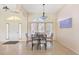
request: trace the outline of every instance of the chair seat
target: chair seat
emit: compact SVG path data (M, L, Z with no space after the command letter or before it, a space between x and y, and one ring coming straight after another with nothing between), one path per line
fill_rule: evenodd
M32 43L38 43L38 41L32 41Z
M47 42L52 42L52 40L47 40Z
M46 41L41 41L41 43L46 43Z

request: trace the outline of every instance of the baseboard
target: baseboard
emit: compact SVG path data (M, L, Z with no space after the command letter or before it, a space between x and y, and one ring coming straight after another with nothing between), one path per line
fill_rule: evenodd
M68 49L72 51L77 55L78 55L78 53L72 49L66 46L58 40L54 40L57 42L63 46L63 47Z

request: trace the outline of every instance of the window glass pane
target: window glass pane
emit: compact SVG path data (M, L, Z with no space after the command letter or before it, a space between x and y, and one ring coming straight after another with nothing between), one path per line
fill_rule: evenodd
M21 25L23 24L19 24L19 37L21 40Z
M49 37L53 31L52 24L53 23L47 23L46 26L46 32L48 35Z
M34 19L31 21L36 22L44 22L45 20L46 19L37 18L39 19Z
M9 32L8 34L9 30L9 24L7 22L6 27L6 39L9 39Z
M45 32L45 28L44 23L39 23L38 26L38 32Z
M37 23L32 23L31 26L31 33L33 33L37 32Z

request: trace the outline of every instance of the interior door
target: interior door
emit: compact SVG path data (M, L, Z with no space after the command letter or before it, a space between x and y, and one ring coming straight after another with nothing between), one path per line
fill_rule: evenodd
M19 36L18 25L17 23L13 23L9 24L9 40L14 41L19 40Z

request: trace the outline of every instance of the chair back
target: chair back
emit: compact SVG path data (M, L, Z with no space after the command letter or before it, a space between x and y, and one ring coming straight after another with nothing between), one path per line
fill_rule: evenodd
M25 33L25 36L28 37L28 33Z

